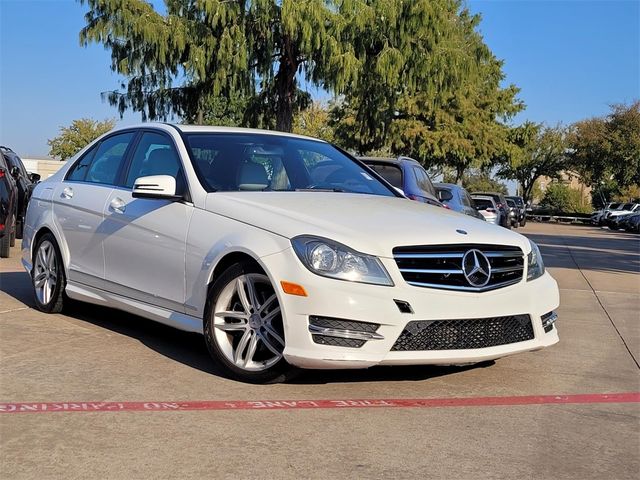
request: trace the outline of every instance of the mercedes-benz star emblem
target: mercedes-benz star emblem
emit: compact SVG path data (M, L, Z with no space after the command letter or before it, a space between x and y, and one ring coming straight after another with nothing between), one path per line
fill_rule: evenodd
M489 282L491 275L491 266L487 257L480 251L476 249L471 249L465 253L462 262L462 269L465 277L470 285L476 287L483 287Z

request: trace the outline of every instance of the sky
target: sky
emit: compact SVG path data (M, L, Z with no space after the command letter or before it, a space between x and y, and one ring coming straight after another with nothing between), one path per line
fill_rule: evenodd
M529 120L550 125L567 124L585 118L606 114L611 103L626 103L640 97L640 0L468 0L468 7L483 18L479 28L493 53L504 62L505 82L515 84L522 89L518 97L528 105L514 120L516 124ZM8 146L25 158L44 157L48 152L47 140L56 136L60 127L68 125L75 119L86 117L97 119L116 118L121 126L140 122L140 113L127 112L121 120L118 111L101 100L100 92L117 89L121 79L110 70L110 55L102 46L93 44L85 48L80 45L77 34L84 25L83 15L88 8L73 0L0 0L0 144Z

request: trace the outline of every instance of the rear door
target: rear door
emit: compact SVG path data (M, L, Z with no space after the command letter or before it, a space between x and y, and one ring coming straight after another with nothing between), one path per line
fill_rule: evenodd
M106 234L102 227L104 206L123 166L128 149L136 132L124 132L109 136L101 141L80 158L68 173L64 181L60 182L53 194L54 205L53 211L69 252L69 280L99 288L103 288L104 276L104 265L103 242Z
M110 291L150 304L176 311L184 311L185 293L185 249L188 226L194 207L189 202L160 199L132 198L132 187L138 177L154 175L169 175L176 178L177 193L188 195L182 164L172 139L161 131L144 131L132 151L131 160L120 184L110 192L104 206L104 231L105 277Z

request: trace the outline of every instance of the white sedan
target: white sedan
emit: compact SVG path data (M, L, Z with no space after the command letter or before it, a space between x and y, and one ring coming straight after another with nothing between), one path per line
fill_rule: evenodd
M545 270L538 247L523 236L464 215L404 199L372 170L332 145L319 140L277 132L228 128L148 124L111 131L88 146L54 175L36 187L28 209L21 260L32 278L37 307L46 312L60 312L67 297L121 309L183 330L201 333L213 358L234 378L252 382L282 381L298 368L363 368L375 365L468 364L547 347L559 341L554 323L559 300L557 284Z

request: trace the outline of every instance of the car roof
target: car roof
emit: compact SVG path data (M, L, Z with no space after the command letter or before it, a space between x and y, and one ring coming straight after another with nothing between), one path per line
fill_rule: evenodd
M317 141L323 143L329 143L317 138L280 131L260 129L237 127L213 126L193 125L189 125L159 122L147 122L138 124L120 127L112 131L151 128L159 128L163 130L175 129L182 133L216 133L239 134L255 134L280 136Z
M384 157L380 157L362 156L357 158L361 161L367 163L385 163L398 165L404 161L414 163L419 166L421 166L419 162L414 159L410 158L411 157L400 156L396 158Z
M438 183L434 183L434 187L439 188L448 188L463 189L465 188L461 186L456 184L450 183L446 183L440 182Z
M480 194L473 194L471 195L473 199L481 199L494 201L494 199L492 196Z

